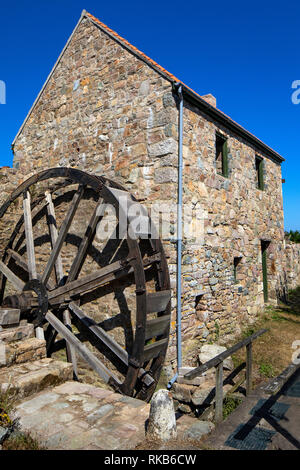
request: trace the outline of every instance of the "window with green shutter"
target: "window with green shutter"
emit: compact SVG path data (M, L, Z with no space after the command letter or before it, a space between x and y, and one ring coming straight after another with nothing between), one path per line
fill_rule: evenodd
M225 177L228 177L228 152L227 139L219 134L217 132L216 137L216 167L217 173Z
M267 302L268 300L268 275L267 262L268 248L270 244L270 241L261 240L261 249L262 267L263 283L263 287L264 301Z
M257 188L261 190L264 190L264 160L260 157L256 156L255 160L256 174L256 180Z

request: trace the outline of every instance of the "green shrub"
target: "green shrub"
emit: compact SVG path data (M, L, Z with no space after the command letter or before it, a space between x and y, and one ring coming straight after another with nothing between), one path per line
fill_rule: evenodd
M224 401L223 404L223 419L225 419L242 403L242 399L236 398L231 396L227 396Z
M268 363L264 363L262 362L259 367L259 370L260 374L266 377L270 378L275 376L275 373L272 365Z
M13 433L3 444L3 450L46 450L45 448L41 446L37 440L31 436L29 432L16 432L18 433Z

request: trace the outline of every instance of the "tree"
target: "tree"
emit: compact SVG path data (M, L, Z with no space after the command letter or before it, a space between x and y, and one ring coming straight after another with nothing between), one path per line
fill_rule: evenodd
M300 243L300 233L297 229L296 231L290 230L289 232L285 232L286 238L287 238L291 241L296 243Z

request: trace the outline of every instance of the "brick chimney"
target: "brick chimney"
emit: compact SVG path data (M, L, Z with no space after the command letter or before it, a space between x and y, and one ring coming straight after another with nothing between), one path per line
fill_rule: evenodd
M216 98L211 94L207 94L202 96L200 96L212 106L216 108Z

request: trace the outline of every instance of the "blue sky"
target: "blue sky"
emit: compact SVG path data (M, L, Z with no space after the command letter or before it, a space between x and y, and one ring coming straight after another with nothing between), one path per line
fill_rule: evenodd
M299 187L300 167L299 152L300 106L292 103L292 82L300 79L299 45L300 41L300 1L283 2L263 0L244 3L232 0L207 2L188 0L184 2L155 0L150 2L113 0L106 2L91 0L61 0L25 1L17 0L13 2L1 2L0 19L0 79L6 83L6 105L0 104L0 165L12 166L11 144L26 115L80 16L82 9L89 11L195 90L201 94L212 93L217 97L218 107L286 158L283 165L285 224L285 229L300 229L300 194Z

